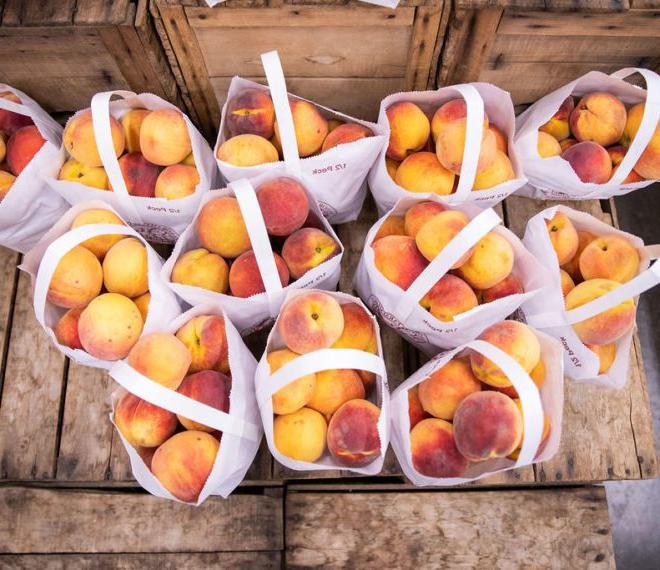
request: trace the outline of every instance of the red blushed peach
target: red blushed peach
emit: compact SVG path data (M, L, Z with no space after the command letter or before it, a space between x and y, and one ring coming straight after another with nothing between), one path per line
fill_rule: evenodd
M323 152L341 144L345 144L368 137L373 136L373 132L368 128L362 125L354 123L344 124L338 126L330 132L324 141L321 150Z
M380 453L381 448L377 425L380 414L380 409L372 403L363 399L354 399L343 404L334 414L328 425L327 438L328 449L337 462L347 467L361 467L367 465L376 459Z
M391 215L384 220L374 238L374 242L383 237L391 235L405 235L404 217Z
M616 357L617 348L616 343L610 343L602 345L586 344L585 345L588 349L595 353L599 360L599 367L598 374L605 374L611 367Z
M562 152L562 153L568 149L569 148L577 144L578 142L576 139L572 138L568 138L561 141L560 140L560 145Z
M576 144L565 150L561 156L569 163L582 182L602 184L606 182L610 179L612 171L612 166L610 158L606 150L595 142L585 141Z
M314 393L318 377L313 373L298 378L294 380L274 393L272 397L273 413L280 415L293 413L307 405ZM282 349L270 352L267 356L267 361L269 365L271 374L273 374L283 366L291 361L296 359L299 355L287 349Z
M575 255L577 251L579 243L578 233L570 219L564 213L558 212L552 218L546 221L546 225L552 246L556 253L558 262L560 266L570 261Z
M436 215L447 210L447 207L439 203L430 201L424 201L416 204L411 207L406 211L404 219L404 226L405 234L411 237L415 238L420 228L428 221Z
M78 332L78 322L83 308L69 309L60 319L54 329L54 331L57 341L61 344L73 349L83 349Z
M470 461L483 461L488 459L509 456L521 443L523 432L523 419L520 411L513 400L504 394L494 391L482 391L471 394L463 400L456 411L454 418L454 434L456 445L460 453Z
M511 163L507 155L497 150L494 159L490 166L478 173L475 177L472 190L477 191L492 188L507 181L515 179L515 172Z
M158 176L155 186L154 192L156 197L170 200L183 198L192 195L200 181L199 173L195 167L182 164L177 164L166 167Z
M634 171L639 174L642 178L652 180L660 179L660 126L656 125L656 128L651 140L646 147L634 167ZM621 143L625 146L629 147L640 126L645 106L645 103L639 103L631 108L628 112L627 119Z
M202 207L196 222L196 229L201 245L208 250L227 258L234 258L251 249L251 242L236 197L224 196L209 201Z
M393 181L396 179L396 173L398 168L400 164L400 162L394 160L386 157L386 169L390 177Z
M176 434L169 439L156 450L151 463L151 468L154 475L167 490L178 499L187 502L192 502L196 501L204 486L213 468L220 444L216 438L207 433L194 430L190 430Z
M94 132L91 111L85 111L74 117L67 124L63 133L63 144L65 149L73 158L89 167L99 167L103 165L96 145L96 140ZM111 136L116 157L121 156L125 145L124 132L120 124L114 117L110 116Z
M140 147L145 159L154 164L161 166L168 166L181 162L191 153L192 147L187 125L184 116L180 111L172 109L160 109L151 112L143 119L140 130Z
M232 295L236 297L246 298L266 291L257 262L253 251L247 251L239 256L232 264L229 273L229 287ZM285 262L277 253L273 252L275 263L281 283L283 287L287 286L289 282L289 271Z
M45 139L41 135L37 127L33 125L24 127L16 131L9 139L7 143L6 161L10 171L16 176L20 174L45 143Z
M286 240L282 249L282 255L292 277L297 280L308 271L318 266L338 254L340 250L336 241L329 234L314 228L302 228L290 235Z
M567 272L560 268L560 281L561 285L562 293L564 297L575 287L575 283L571 277Z
M0 108L0 130L10 136L19 129L26 126L32 125L33 121L31 117ZM21 102L20 98L11 91L4 91L0 94L0 98L8 100L14 103L20 104Z
M612 234L602 236L591 241L582 252L579 259L579 270L585 280L598 278L609 279L623 284L638 274L640 261L639 254L635 247L624 237Z
M560 155L562 152L562 148L558 141L552 136L539 130L537 143L538 153L542 158L546 158Z
M510 243L501 235L491 231L477 242L469 259L456 270L456 274L467 282L473 289L489 289L510 275L514 264L514 251Z
M279 331L286 346L295 353L302 354L330 347L339 339L342 334L344 327L343 313L338 302L328 294L320 291L310 291L295 297L285 304L280 313L278 324Z
M376 267L384 277L405 291L424 269L428 265L428 261L418 250L414 239L407 236L391 235L380 239L372 244L374 251Z
M515 275L511 274L504 279L500 281L491 287L480 291L481 303L488 303L511 295L524 293L524 288L521 281Z
M123 129L126 149L128 153L137 152L141 152L139 139L141 126L144 119L151 111L144 109L132 109L121 117L120 122Z
M341 305L344 320L344 326L342 334L339 338L332 346L332 348L347 348L372 352L371 348L375 342L376 336L372 319L366 311L361 306L356 303L348 303Z
M416 152L405 158L396 171L395 182L403 188L411 192L420 193L434 193L440 195L447 195L452 193L455 175L444 167L438 160L435 154L431 152Z
M623 134L627 118L625 106L616 96L605 92L595 92L585 95L571 113L569 120L571 131L578 141L592 141L604 147L614 144L620 139Z
M278 150L271 141L257 135L247 134L241 134L233 137L227 140L219 146L216 155L219 160L223 161L235 166L243 167L247 167L279 161L279 155Z
M16 177L8 172L0 170L0 201L2 201L5 197L11 188L14 182Z
M415 243L420 252L428 261L432 261L456 236L460 231L466 227L470 220L463 212L456 210L448 210L431 217L418 231L415 237ZM472 250L468 250L451 268L456 268L462 265L469 259L472 254Z
M228 286L229 267L222 257L203 248L198 248L184 253L174 264L171 275L171 282L202 288L220 293L226 293Z
M478 305L478 300L472 288L464 281L458 277L450 274L446 274L432 287L425 297L420 303L424 306L427 304L431 314L440 321L449 322L453 320L455 316L471 309Z
M577 230L578 240L578 246L575 254L570 261L562 264L561 268L569 274L575 283L580 283L583 279L579 269L579 259L584 248L596 238L595 234L581 230Z
M257 135L268 139L273 137L275 116L274 106L270 95L265 91L257 89L244 89L228 101L226 115L226 124L231 135L250 134Z
M328 134L328 122L314 105L306 101L298 100L290 100L290 104L299 156L306 157L315 154L321 149L322 145ZM274 131L275 139L280 143L278 124L276 120L275 124Z
M273 437L275 446L282 455L295 460L311 462L317 461L324 453L326 446L327 424L323 416L318 412L309 408L304 407L294 413L275 416L273 424Z
M569 118L575 106L573 97L569 95L563 102L555 114L543 125L538 129L541 131L551 135L559 141L565 141L570 135Z
M60 259L52 276L48 289L47 300L54 305L65 308L79 308L84 307L100 293L103 282L103 273L100 263L94 254L84 247L80 246L75 246Z
M135 343L128 356L128 364L138 372L156 382L175 391L180 386L187 372L192 361L191 354L186 345L177 338L174 334L158 332L144 335Z
M287 236L302 227L308 217L309 209L309 201L304 188L294 179L286 177L279 177L262 184L255 191L268 233L275 236Z
M441 368L435 371L426 379L419 384L419 399L424 410L436 418L447 420L452 420L458 406L468 395L481 390L481 385L474 375L467 359L459 358L453 358Z
M573 328L583 343L600 345L614 343L626 334L634 324L635 318L635 306L632 299L628 299L609 309L583 321L573 324ZM576 286L567 296L565 300L566 310L572 310L604 295L620 287L619 283L611 280L603 279L592 279L583 282Z
M419 399L419 385L414 385L408 392L408 409L409 413L410 429L414 428L418 423L427 418L431 417L423 408Z
M420 421L411 431L410 436L412 459L415 470L425 476L439 478L462 477L467 469L468 461L459 451L454 440L454 429L451 423L441 419L431 418Z
M123 155L119 160L119 164L126 186L128 193L134 196L145 197L154 197L156 183L160 173L160 168L156 165L149 162L142 154L136 152ZM110 189L114 190L110 184Z
M119 241L109 249L103 260L103 280L105 288L108 292L121 294L131 298L139 296L149 291L148 272L148 257L145 245L136 238L128 237Z
M192 373L204 370L216 370L225 374L229 372L228 361L228 345L224 320L221 316L211 315L201 315L191 319L176 332L176 336L186 347L189 351L191 356L191 362L187 372Z
M174 432L177 426L177 419L176 415L160 407L143 400L131 393L125 393L117 404L114 414L114 420L117 427L127 441L135 447L145 447L149 448L158 446L165 442Z
M230 401L229 397L231 386L231 381L227 376L219 372L211 370L204 370L186 376L177 390L180 394L226 413L229 412ZM178 419L187 430L196 430L209 433L215 432L215 428L210 427L177 414Z
M493 345L509 355L529 374L540 361L541 355L540 343L531 328L521 322L506 320L489 326L478 338ZM495 387L503 387L510 386L511 382L501 369L493 361L473 350L470 355L470 361L473 373L480 381Z
M124 225L123 221L116 215L112 211L100 208L98 209L93 208L81 212L76 216L71 225L71 229L90 224L109 224ZM117 234L105 234L90 238L79 244L92 252L98 259L102 260L111 247L126 237L125 235Z
M324 415L328 421L341 405L350 400L357 399L363 399L365 396L365 389L362 381L357 371L348 369L334 369L321 371L316 373L316 383L312 396L307 403L307 407L315 410Z
M110 185L107 175L103 167L89 167L74 159L70 159L63 164L58 175L58 179L81 183L83 185L102 190L110 190Z
M395 161L402 161L411 153L421 150L428 140L430 133L430 125L429 120L422 110L412 102L397 102L387 108L386 113L390 129L390 137L386 156Z
M488 127L493 133L495 137L497 150L503 153L508 156L508 140L504 132L495 125L490 123Z

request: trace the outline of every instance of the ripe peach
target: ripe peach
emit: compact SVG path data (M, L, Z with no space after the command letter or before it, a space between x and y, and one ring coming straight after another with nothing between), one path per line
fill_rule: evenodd
M257 89L244 89L228 101L226 113L226 124L231 135L249 134L258 135L267 139L273 137L275 116L274 106L270 95L265 91Z
M219 410L228 413L230 405L230 397L231 381L226 375L216 371L210 370L204 370L186 376L178 387L177 392L192 399ZM179 422L188 430L196 430L209 433L213 433L216 429L177 414Z
M233 262L229 271L229 285L232 295L236 297L246 298L266 291L261 274L254 254L251 250L242 254ZM273 252L273 255L280 280L283 287L287 286L289 282L289 271L285 262L279 254Z
M118 360L126 357L131 349L137 341L142 331L143 321L139 310L132 300L122 295L114 293L104 293L93 299L81 314L78 325L80 341L85 351L97 358L105 360Z
M95 297L100 293L103 282L103 273L100 263L94 254L84 247L78 245L66 253L59 261L50 281L47 296L48 301L57 306L67 308L77 308L84 307Z
M561 266L561 268L569 274L575 283L582 281L583 279L579 269L579 259L584 248L597 237L595 235L589 232L581 230L577 230L578 238L578 247L576 252L572 259Z
M119 241L108 250L103 261L103 281L107 291L124 295L131 298L142 295L149 290L147 256L147 252L143 243L136 238L129 237Z
M333 118L328 120L328 129L329 133L336 129L338 127L346 123L338 119Z
M330 347L341 337L344 327L343 313L338 302L328 294L320 291L311 291L297 296L286 303L281 310L278 323L279 331L286 346L295 353L302 354Z
M381 448L377 425L380 414L380 409L372 403L363 399L353 399L343 404L333 415L328 425L327 438L328 449L337 462L348 467L360 467L368 464L375 460L380 453Z
M617 346L616 343L603 344L605 345L585 344L588 349L595 353L599 360L599 367L598 374L604 374L610 369L616 357Z
M157 332L144 335L133 346L128 356L128 364L137 371L154 381L168 388L175 390L180 386L187 373L192 360L191 354L186 345L173 334L162 332Z
M216 156L220 160L236 166L247 167L279 161L279 156L277 148L268 140L257 135L249 134L241 134L227 140L218 148Z
M508 141L506 136L503 131L493 124L491 122L488 127L493 133L495 137L497 150L503 153L508 156Z
M34 124L31 117L0 108L0 130L10 136L17 130L23 127ZM0 94L0 98L6 99L14 103L20 104L21 100L17 95L10 91L4 91Z
M561 285L562 293L564 297L575 287L575 283L569 274L564 270L560 268L560 281Z
M455 175L444 167L439 161L435 154L431 152L417 152L410 155L402 161L396 172L395 182L403 188L409 191L419 193L434 193L440 195L447 195L452 193Z
M429 120L423 111L414 103L405 101L392 104L385 112L389 123L390 131L389 145L386 153L389 158L396 161L401 161L411 154L422 149L428 140L430 133L430 125Z
M332 348L347 348L372 352L372 347L375 343L376 339L375 331L371 317L361 306L356 303L346 303L341 306L344 322L344 326L342 334L332 346Z
M622 161L627 151L627 148L621 145L617 145L615 146L611 146L606 149L609 155L612 162L612 166L615 167L619 165Z
M151 296L150 292L147 292L133 299L132 299L135 304L138 308L142 317L143 322L146 322Z
M441 419L429 418L421 421L412 429L410 436L412 459L415 470L425 476L438 478L457 477L463 476L468 466L468 460L459 452L454 439L454 429L451 423Z
M540 343L531 328L520 322L509 320L505 320L488 327L478 338L493 345L511 356L529 374L537 365L541 357ZM510 386L511 382L501 369L492 360L473 350L470 355L470 361L473 373L480 381L495 387L503 387Z
M536 456L540 454L544 447L547 441L548 437L550 433L550 420L548 415L544 413L543 422L543 426L542 430L541 439ZM508 457L514 461L518 459L521 448L522 443L521 441L521 445L512 452ZM524 413L522 409L522 405L520 400L516 398L514 402L518 408L524 420ZM524 435L524 429L523 432Z
M423 408L419 399L419 385L416 385L408 390L408 407L409 413L410 429L414 428L415 426L424 419L431 417Z
M119 164L128 193L134 196L145 197L155 197L155 186L161 169L156 165L148 161L142 154L136 152L123 155L119 160ZM109 184L109 189L114 190L111 183Z
M140 130L140 147L145 159L154 164L162 166L168 166L181 162L193 151L187 125L184 116L180 111L172 109L160 109L151 112L143 119Z
M576 144L565 150L561 156L568 161L582 182L602 184L610 179L612 171L612 167L610 158L606 150L595 142L585 141Z
M562 148L559 142L551 135L539 130L537 143L538 149L538 154L543 158L561 155L562 152Z
M543 125L538 129L541 131L549 134L559 141L562 141L566 139L570 136L569 118L575 106L573 96L568 96L562 103L556 113Z
M82 212L75 217L71 225L71 229L90 224L109 224L124 225L123 221L111 211L104 209L90 209ZM122 240L125 236L121 234L103 234L84 241L80 245L90 250L99 260L103 259L109 249L118 242Z
M298 378L285 386L273 394L272 398L273 412L276 414L290 414L306 406L314 394L317 382L317 375L313 373ZM270 373L273 374L283 366L298 357L299 355L287 349L282 349L268 353L267 359L270 369Z
M155 447L161 445L173 434L177 427L177 418L175 414L139 398L128 391L118 401L114 414L114 421L117 427L126 440L134 447Z
M415 238L419 230L424 224L436 215L447 210L447 207L439 203L430 201L424 201L415 204L406 211L404 219L404 226L405 234L411 237Z
M167 167L159 174L155 184L155 197L171 200L183 198L193 194L200 181L199 174L195 166L190 166L183 164L176 164Z
M374 238L374 242L385 236L394 235L405 235L404 224L404 218L401 216L390 215L384 220Z
M0 202L5 197L11 188L15 180L15 176L3 170L0 170Z
M187 348L192 358L187 372L192 373L204 370L216 370L225 374L229 372L228 359L228 345L224 320L222 317L214 315L201 315L191 319L176 332L176 336Z
M208 201L202 208L196 222L197 233L202 246L208 250L227 258L234 258L251 249L251 243L237 199L228 195Z
M463 358L453 358L441 368L435 371L426 379L419 384L419 399L424 410L436 418L447 420L452 420L458 406L464 398L473 393L481 390L481 384L475 377L467 360Z
M633 169L629 173L620 184L631 184L645 180L646 179L641 176ZM615 166L612 170L612 179L615 174L619 167L620 166Z
M609 309L583 321L573 324L573 328L583 343L602 345L613 343L626 334L634 324L635 318L635 305L632 299L628 299ZM581 282L567 296L565 300L566 310L574 309L604 295L620 286L618 282L605 279L593 279Z
M229 267L222 257L203 248L197 248L184 253L174 264L170 277L172 282L201 288L220 293L224 293L228 290Z
M7 142L6 161L10 171L16 176L20 174L45 143L45 139L41 135L37 127L33 125L21 128L13 133Z
M620 139L624 131L627 116L624 104L614 95L604 92L593 92L584 96L571 113L569 120L571 131L578 141L592 141L604 147L614 144Z
M480 298L482 303L488 303L511 295L524 293L524 288L521 281L516 276L511 273L505 278L489 288L480 291Z
M633 245L623 237L611 234L602 236L591 241L582 252L579 259L579 270L585 280L598 278L609 279L623 284L638 274L640 261L639 254Z
M528 374L538 389L540 390L545 383L546 373L545 364L541 358L538 363ZM504 387L495 387L486 385L486 389L494 390L505 394L511 398L514 399L518 398L517 390L512 385Z
M470 221L467 215L460 211L456 210L448 210L437 214L429 219L418 231L415 237L415 242L421 254L429 261L433 260L456 236ZM456 268L464 264L472 254L472 250L468 250L451 268Z
M568 138L561 141L560 142L560 146L562 150L562 153L568 149L569 148L577 144L578 142L576 139L572 138Z
M321 150L323 152L341 144L345 144L368 137L373 136L373 132L368 128L362 125L354 123L344 124L338 126L330 132L324 141Z
M84 111L70 120L65 127L63 134L63 144L65 149L73 158L89 167L99 167L103 165L96 145L96 140L93 127L91 111ZM114 117L110 116L111 136L116 157L121 156L125 145L124 132L120 124Z
M189 166L195 166L196 168L196 165L193 153L191 152L180 164L186 165Z
M89 167L74 159L68 159L62 166L58 175L58 179L67 181L78 182L86 186L103 190L109 190L110 187L107 175L103 167Z
M146 109L136 108L128 111L119 119L123 130L126 149L128 153L141 152L140 143L140 132L143 120L152 112Z
M174 435L156 450L151 463L151 469L154 475L167 490L178 499L188 502L196 501L204 486L212 470L220 445L218 440L210 434L194 430L189 430Z
M476 289L489 289L510 275L514 262L514 252L512 246L503 236L491 231L477 242L469 259L456 270L456 274L462 278L471 286Z
M328 134L328 122L314 105L306 101L300 100L290 100L290 104L297 144L298 152L301 157L306 157L315 154L321 149L322 145ZM281 147L278 124L276 119L274 129L274 135Z
M564 213L558 212L552 218L546 221L546 225L552 246L556 253L558 262L560 266L570 261L575 255L577 251L579 243L578 233L570 219Z
M61 344L73 349L82 349L78 332L78 322L83 308L76 308L74 309L70 309L61 317L53 330L55 334L57 341Z
M450 274L446 274L433 286L422 301L422 305L428 304L431 314L440 321L449 322L453 320L455 316L471 309L478 305L478 299L471 287L464 281L458 277Z
M650 141L638 160L633 170L645 179L653 180L660 179L660 126L656 125L656 129ZM639 103L631 108L628 112L627 119L622 138L622 144L629 147L639 128L644 110L645 103Z
M327 429L326 421L320 413L309 408L304 407L294 413L276 416L273 425L273 436L275 446L281 454L292 459L301 461L314 462L322 456L325 450Z
M302 228L290 235L286 240L282 249L282 255L288 269L294 279L299 279L308 271L318 266L339 253L339 246L331 236L324 232L315 228Z
M413 238L407 236L391 235L382 238L372 244L375 256L375 265L384 277L405 291L425 268L428 264L426 258L420 254Z
M392 180L396 180L396 172L400 164L401 163L390 158L386 157L386 168L389 175Z
M324 415L328 420L342 404L350 400L357 399L363 399L365 396L365 389L362 381L357 371L349 369L335 369L321 371L316 373L316 381L312 396L307 403L307 407L315 410Z
M287 236L302 227L308 217L309 209L309 200L303 186L294 179L287 177L279 177L261 184L255 191L268 233L275 236Z
M512 165L507 155L497 150L494 159L490 166L479 172L475 177L472 190L483 190L491 188L510 180L515 179L515 173Z

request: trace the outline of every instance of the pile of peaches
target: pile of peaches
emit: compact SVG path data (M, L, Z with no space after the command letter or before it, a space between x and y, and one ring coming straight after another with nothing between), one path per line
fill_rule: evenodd
M273 103L268 92L257 89L244 89L228 101L225 120L229 136L218 148L216 154L217 158L234 166L247 167L266 163L277 162L283 155ZM373 135L372 130L357 123L345 123L336 119L326 119L314 105L305 100L289 100L292 115L299 156L307 157L322 153L338 145L352 142Z
M381 447L377 426L380 413L380 408L366 398L373 397L376 379L374 374L363 370L343 369L329 369L295 379L272 395L272 403L275 416L273 427L275 446L281 454L294 460L314 462L321 458L327 449L336 462L347 467L359 467L369 464L379 456ZM266 355L271 374L300 355L327 348L344 348L360 350L374 354L378 352L376 333L371 318L361 306L352 302L341 304L330 295L319 291L310 291L297 296L285 304L278 319L277 329L285 346Z
M627 109L623 102L615 96L606 92L592 92L582 97L576 106L572 95L565 99L560 107L550 120L539 128L538 151L542 158L560 156L568 162L582 182L602 184L609 181L623 159L639 128L644 111L645 103L639 103ZM655 133L634 167L623 182L627 184L646 180L660 179L660 127L656 127Z
M566 214L557 212L553 218L545 222L559 264L561 284L566 310L572 310L598 298L615 289L639 274L640 257L636 248L623 236L616 234L598 236L588 231L577 229ZM603 374L609 370L616 356L617 342L633 327L635 319L635 305L633 299L629 299L589 319L573 324L573 328L582 342L599 357L599 374Z
M432 201L421 201L409 208L403 216L389 215L380 227L372 243L376 267L384 277L402 289L406 291L426 267L456 236L470 221L466 214ZM440 321L452 321L455 316L471 309L482 303L488 303L503 297L524 292L522 283L513 273L515 255L511 244L503 237L492 230L482 238L455 263L451 271L439 279L420 301L420 305Z
M200 210L194 229L201 247L185 252L174 264L171 275L171 282L197 287L224 294L229 292L236 297L246 298L264 292L265 288L248 233L237 199L231 195L209 200ZM256 188L256 195L267 231L270 237L276 266L282 286L288 285L290 279L297 280L307 272L338 254L341 248L333 237L326 233L320 220L310 209L307 193L301 184L289 177L279 177L263 183Z
M475 350L454 357L428 377L408 391L411 449L413 466L420 474L436 478L463 477L470 465L497 458L518 459L524 429L522 408L517 392L501 369L490 360ZM523 323L507 320L493 325L484 331L479 338L496 346L517 361L540 389L545 384L545 366L542 359L540 344L533 330ZM541 446L546 444L550 432L550 420L545 414Z
M132 109L123 115L119 121L111 115L110 120L112 143L128 193L133 196L151 198L155 197L171 200L183 198L193 194L200 180L192 152L192 147L187 124L181 111L170 109L163 109L152 111L145 109ZM63 135L63 144L70 158L62 165L58 178L62 180L77 182L93 188L113 191L102 163L96 143L91 110L77 114L67 123Z
M408 101L396 102L386 109L390 130L389 145L386 154L386 164L389 175L399 186L411 192L447 195L455 192L461 171L466 137L466 124L467 108L463 98L448 101L435 110L431 118L416 104ZM485 190L515 178L515 173L508 155L508 143L506 135L485 114L476 176L471 190Z
M117 402L114 413L114 422L123 436L136 450L154 475L169 492L180 500L190 502L196 501L214 465L220 444L221 432L188 418L173 413L127 392ZM134 345L127 358L130 366L153 381L192 399L228 414L230 406L231 379L228 357L228 347L224 319L214 315L203 315L192 318L174 334L161 332L145 335Z
M38 129L31 118L5 109L0 109L0 203L11 188L16 178L29 163L45 142ZM0 92L0 97L20 105L21 101L17 95L10 91Z

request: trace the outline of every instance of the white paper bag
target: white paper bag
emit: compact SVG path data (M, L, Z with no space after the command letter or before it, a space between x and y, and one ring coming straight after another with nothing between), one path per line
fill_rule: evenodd
M172 253L162 268L162 278L176 294L190 304L221 304L243 337L266 326L277 316L288 291L301 288L317 288L335 290L339 280L341 259L343 255L343 246L330 225L324 218L319 207L308 192L310 211L317 216L323 227L323 231L332 237L340 247L340 253L307 272L300 278L289 283L286 287L282 287L273 255L271 244L256 196L254 188L267 181L282 176L281 172L269 172L256 177L249 181L244 179L233 182L226 188L209 192L203 198L199 208L191 223L182 234L175 245ZM196 222L202 207L210 201L223 196L235 196L237 200L250 237L251 243L266 291L248 298L242 298L197 287L171 282L172 271L177 261L185 252L201 247L196 231ZM296 180L305 187L305 182L300 179Z
M264 430L270 451L277 461L288 468L300 471L308 471L334 469L348 470L365 475L376 475L381 471L389 441L389 392L378 323L374 317L370 315L376 336L378 350L376 355L361 350L328 348L311 352L300 356L280 368L272 375L266 358L269 352L280 349L285 346L277 327L277 320L269 335L265 351L257 366L255 381L256 394ZM376 374L375 388L368 399L381 408L377 426L380 442L380 454L374 461L362 467L350 468L335 461L327 450L321 458L314 463L292 459L281 454L274 445L272 395L280 389L304 375L331 369L346 369L365 370ZM365 306L355 297L339 292L326 292L342 305L348 303L356 303L369 313ZM301 290L292 290L286 295L285 303L308 292Z
M216 315L224 318L231 378L230 405L228 414L163 386L140 374L125 361L117 361L109 371L110 376L123 387L112 393L112 412L109 417L114 426L114 410L119 399L127 391L150 403L197 422L214 428L222 432L220 447L212 470L195 504L199 506L210 495L219 495L226 498L242 481L258 450L263 433L261 428L254 390L254 376L256 361L242 340L238 332L222 309L217 306L196 306L179 316L159 330L174 333L194 317L205 315ZM155 496L181 502L166 489L154 475L136 450L116 429L129 456L133 475L142 487Z
M402 92L390 95L381 101L378 124L383 129L389 142L390 129L386 111L392 104L402 101L413 102L426 112L431 113L448 101L459 98L465 99L467 108L466 127L466 142L464 150L461 173L456 191L452 194L437 197L444 204L450 206L465 203L472 203L483 209L495 205L526 183L521 163L513 143L515 131L515 115L510 94L491 84L485 83L470 83L441 88L435 91ZM516 178L484 190L472 191L481 146L484 111L488 116L490 121L503 131L508 140L508 153ZM416 195L396 184L387 171L386 162L387 143L369 172L368 182L380 215L392 208L398 199Z
M544 295L528 300L522 308L529 324L558 339L563 346L566 375L576 381L619 388L623 387L627 380L631 345L634 332L634 327L618 340L615 360L606 374L598 375L600 365L598 356L583 344L571 325L595 315L660 283L660 266L656 263L649 269L649 260L658 256L660 249L656 246L645 247L641 239L611 226L586 213L577 211L561 204L544 210L529 220L523 240L525 245L551 273L552 285ZM639 274L612 292L570 311L566 311L561 285L558 261L545 223L558 212L565 214L577 229L590 232L596 235L620 235L630 242L637 250L640 256Z
M554 456L558 449L561 435L563 407L563 380L562 349L555 339L534 330L541 346L541 358L545 366L546 378L540 391L527 373L513 358L492 344L481 340L474 340L453 350L438 355L411 376L392 393L391 402L392 428L392 445L400 465L410 481L417 486L452 486L474 481L501 472L548 460ZM419 473L413 465L410 438L410 427L408 391L442 367L456 355L461 355L472 350L478 352L490 359L505 372L519 396L523 410L524 431L521 449L517 460L498 458L470 464L464 477L434 478ZM539 454L542 438L544 414L548 416L550 423L550 433Z
M31 249L64 213L68 207L67 203L45 183L44 177L55 176L59 170L63 161L63 155L60 150L63 129L33 100L24 93L6 84L0 84L0 91L10 91L21 99L21 105L0 97L0 108L30 117L46 142L15 180L7 195L0 203L0 244L23 253Z
M501 225L501 220L493 209L481 210L474 204L464 204L453 207L469 216L471 221L430 263L406 291L384 277L375 265L375 254L371 246L380 227L389 215L402 215L413 205L422 201L440 201L436 195L423 194L404 198L368 231L363 251L354 276L354 288L369 307L402 336L425 353L432 355L443 349L452 348L464 344L479 335L484 329L514 313L522 303L535 296L550 284L550 275L513 233ZM491 230L507 239L514 251L514 267L512 273L521 280L525 292L500 298L455 316L452 322L441 322L420 305L419 301L433 286L468 250Z
M660 77L652 71L639 68L626 68L609 75L596 71L592 71L541 98L516 119L516 134L514 144L523 164L529 184L520 190L520 194L541 199L577 200L604 199L623 194L653 184L652 179L628 184L623 183L652 137L660 116ZM579 97L595 91L603 91L611 93L630 106L647 100L639 129L617 171L608 182L601 184L582 182L568 162L559 156L540 158L537 145L538 131L556 112L567 97L571 95ZM644 77L648 90L644 90L623 80L637 71Z
M112 207L102 201L91 201L73 206L43 237L26 255L20 268L30 275L33 287L33 304L37 320L60 351L78 363L99 368L109 369L115 362L98 359L81 349L72 349L58 343L53 329L67 309L53 305L47 301L47 294L50 281L60 259L75 246L94 236L109 234L121 234L139 239L145 246L147 251L149 291L151 295L148 311L142 334L160 330L181 311L176 297L162 280L160 274L162 259L145 240L132 227L110 224L89 224L70 230L71 224L78 214L89 209L105 209L121 217Z
M167 109L180 110L175 106L155 95L147 93L138 94L128 91L116 90L94 94L91 105L95 135L100 156L113 191L92 188L81 183L57 179L57 172L47 178L48 184L71 204L94 200L103 200L117 210L128 223L148 240L157 243L174 243L190 222L205 192L216 186L217 170L210 146L185 114L182 113L188 126L195 165L201 179L192 195L174 200L129 195L112 145L110 115L118 120L131 109L140 108L151 110ZM121 100L109 102L113 95L121 96ZM78 111L71 120L84 111Z
M217 159L219 170L227 181L234 181L241 178L252 178L265 172L289 173L303 180L320 206L325 217L334 225L357 219L366 195L366 178L369 169L379 153L388 144L383 127L373 123L356 119L319 105L314 104L326 118L334 118L349 123L356 123L370 129L375 135L349 143L339 145L320 154L301 159L298 154L292 115L288 99L307 100L287 93L284 76L277 51L262 54L262 60L269 87L238 77L233 78L228 90L227 101L244 89L257 89L270 92L277 119L284 161L248 167L238 167ZM229 136L226 126L227 102L222 109L220 128L214 152L217 157L217 149Z

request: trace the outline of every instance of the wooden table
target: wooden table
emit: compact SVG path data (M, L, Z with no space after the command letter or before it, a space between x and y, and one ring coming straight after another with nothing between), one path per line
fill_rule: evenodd
M211 498L197 509L150 497L132 479L127 456L108 419L113 384L106 373L69 362L50 343L33 316L28 276L16 270L19 255L0 249L0 342L2 346L0 418L0 566L45 567L190 567L351 567L476 566L506 561L510 565L553 567L614 566L604 489L593 484L608 480L655 478L659 472L639 341L635 339L628 382L620 391L566 382L561 448L552 460L453 490L421 491L407 483L390 448L382 475L366 479L339 472L294 473L273 462L264 444L240 489L229 499ZM367 230L376 219L374 204L369 199L358 222L337 227L346 250L340 288L350 292L353 269L359 258ZM391 390L421 364L421 356L391 329L381 327ZM512 196L499 207L507 225L520 236L529 217L550 204ZM617 221L610 202L591 201L570 204L608 221ZM262 350L264 335L249 339L256 352Z

